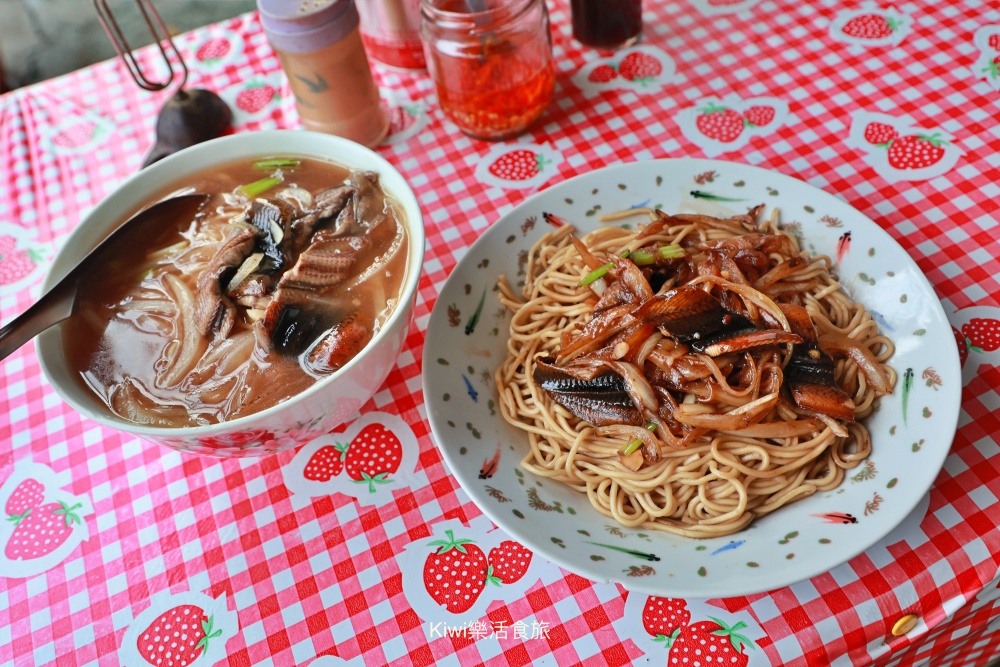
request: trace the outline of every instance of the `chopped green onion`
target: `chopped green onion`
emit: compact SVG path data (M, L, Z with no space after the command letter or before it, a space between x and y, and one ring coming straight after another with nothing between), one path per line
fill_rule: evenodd
M302 160L291 158L273 158L269 159L259 160L252 163L252 168L259 170L268 170L278 168L291 168L300 166Z
M668 245L659 248L658 251L661 256L666 259L675 259L684 257L685 253L684 249L677 245Z
M606 275L609 269L613 268L614 264L610 262L595 269L580 281L579 286L587 286Z
M652 264L659 259L676 259L684 256L684 250L676 245L669 245L658 248L656 252L635 251L631 255L632 262L638 266L642 266Z
M253 182L249 184L238 187L236 191L248 199L252 199L281 183L283 178L273 176Z
M643 443L642 439L637 439L628 443L621 452L622 456L629 456L641 447ZM645 426L648 431L655 432L657 425L654 423L650 423Z
M652 264L659 259L674 259L684 257L684 250L680 247L676 245L667 245L659 248L656 253L640 251L632 251L626 250L621 255L622 258L630 258L635 265L642 266ZM595 269L580 281L579 286L586 286L605 276L610 269L615 268L612 261Z
M636 251L632 254L631 258L634 264L641 266L652 264L655 262L656 258L653 253L649 252Z
M630 455L640 448L643 443L641 439L637 439L632 441L622 450L621 454L624 456L628 456Z

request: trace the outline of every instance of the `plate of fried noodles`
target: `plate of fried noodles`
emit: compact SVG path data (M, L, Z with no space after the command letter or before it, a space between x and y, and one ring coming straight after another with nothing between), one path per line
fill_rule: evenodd
M450 274L430 317L423 358L424 392L434 439L463 490L499 527L540 555L581 576L653 595L708 598L744 595L779 588L833 569L887 536L924 499L947 456L957 423L962 383L956 343L940 302L915 261L876 223L839 199L789 176L746 165L712 160L678 159L620 164L589 172L538 193L503 215L475 242Z

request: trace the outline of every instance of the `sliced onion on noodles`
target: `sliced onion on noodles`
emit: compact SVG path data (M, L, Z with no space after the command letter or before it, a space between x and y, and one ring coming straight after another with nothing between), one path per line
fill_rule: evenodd
M820 347L830 355L836 357L848 357L856 364L870 386L880 395L885 395L892 392L892 384L884 372L882 366L877 360L869 348L846 336L835 333L826 333L819 337Z

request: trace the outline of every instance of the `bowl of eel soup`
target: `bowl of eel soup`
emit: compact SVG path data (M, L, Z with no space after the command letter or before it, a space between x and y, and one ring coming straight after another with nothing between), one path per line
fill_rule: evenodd
M42 370L65 401L90 420L176 449L220 457L263 455L296 447L339 425L371 398L395 364L410 324L424 248L424 229L418 202L402 175L375 152L340 137L302 131L269 131L228 136L191 147L152 165L125 181L81 222L59 252L43 286L47 291L108 233L139 210L164 198L191 193L206 193L205 203L194 213L177 218L151 220L147 235L84 275L73 316L36 339Z

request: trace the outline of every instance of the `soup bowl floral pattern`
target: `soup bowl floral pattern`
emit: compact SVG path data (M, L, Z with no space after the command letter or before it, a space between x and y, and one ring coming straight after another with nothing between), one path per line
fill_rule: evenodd
M343 423L373 396L396 362L411 322L425 245L423 221L417 198L401 174L379 155L358 144L335 136L296 130L277 130L225 136L187 149L155 163L126 180L79 224L59 250L42 287L47 291L119 222L152 201L165 183L175 182L181 175L242 159L273 155L305 157L378 173L383 190L397 201L404 215L408 243L407 272L396 309L366 347L342 368L290 398L266 410L230 421L195 427L154 427L132 423L113 414L76 378L65 357L62 342L66 322L42 333L35 342L43 372L62 398L84 416L96 422L178 450L216 457L260 456L300 446Z

